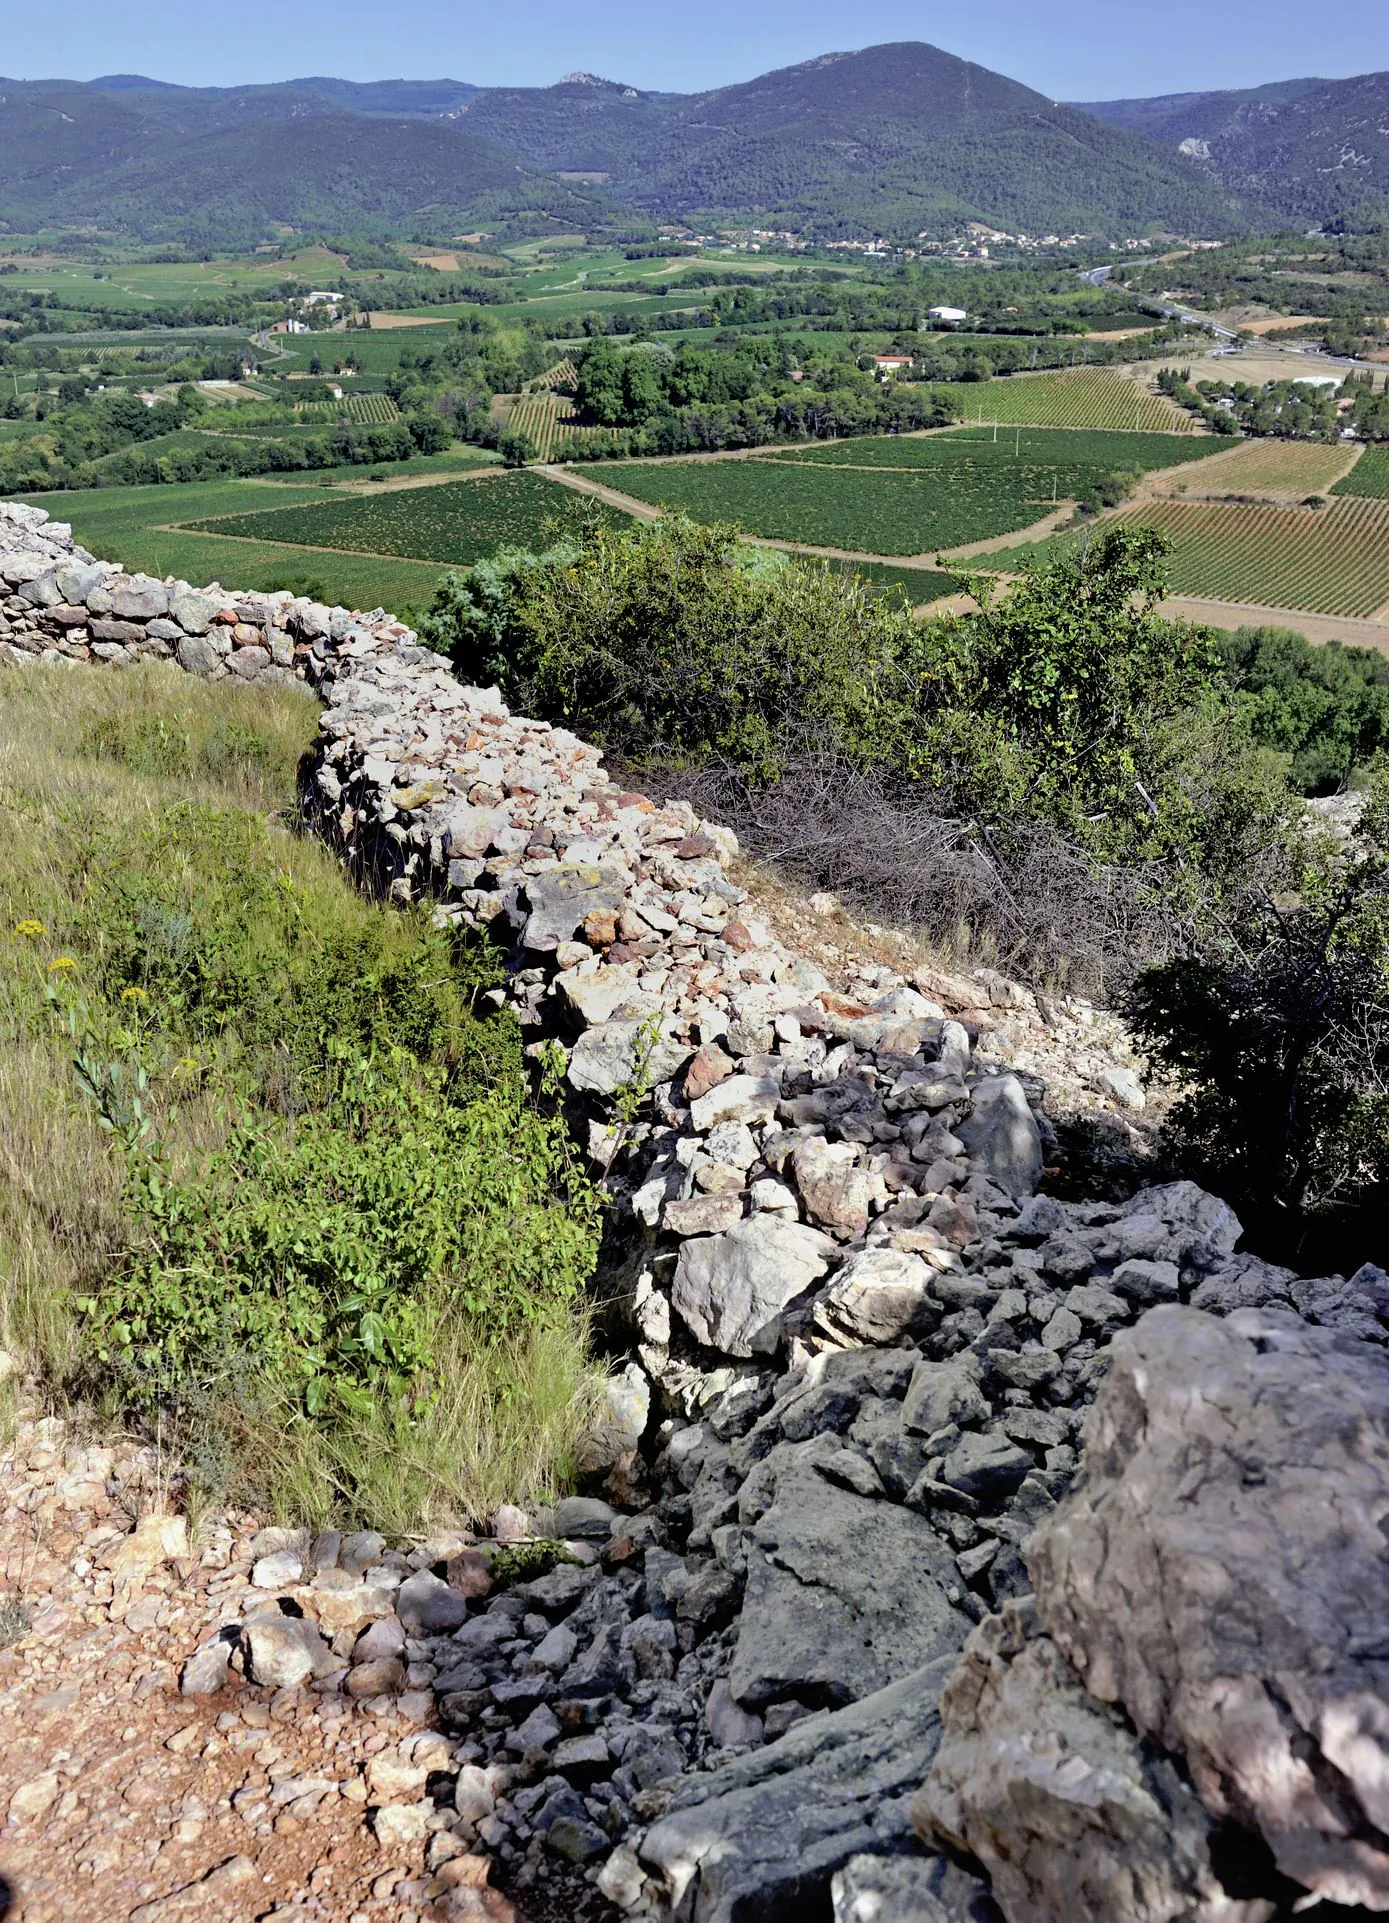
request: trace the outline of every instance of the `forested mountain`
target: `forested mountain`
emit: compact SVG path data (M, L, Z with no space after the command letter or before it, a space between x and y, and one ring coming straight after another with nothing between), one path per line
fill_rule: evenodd
M1383 188L1389 151L1383 75L1353 82L1294 81L1242 95L1208 94L1071 107L925 43L905 42L819 57L741 84L694 95L657 94L583 74L545 88L484 89L453 79L356 83L318 77L258 87L187 89L128 74L86 83L0 81L0 218L17 231L55 223L121 229L144 239L244 240L277 227L437 231L537 214L590 228L633 218L736 219L798 228L828 237L874 230L902 236L975 218L1013 230L1123 234L1158 228L1220 235L1267 220L1269 207L1300 216Z
M1070 103L1089 115L1175 147L1185 139L1207 135L1226 124L1238 107L1248 104L1281 103L1332 83L1316 78L1302 78L1241 90L1192 91L1159 96L1104 101Z
M285 225L308 230L435 231L537 211L580 227L603 221L606 212L590 191L531 169L432 108L404 115L397 104L389 115L352 102L390 98L403 82L368 88L332 81L229 90L141 86L123 79L117 83L0 83L0 222L19 232L54 224L121 230L143 239L177 238L194 245L246 244ZM435 93L455 83L417 83ZM342 89L348 105L330 98L330 89Z
M1234 193L1265 204L1292 218L1325 220L1348 212L1382 210L1389 204L1389 73L1380 72L1337 81L1302 79L1241 92L1193 94L1086 104L1084 111L1114 125L1137 131L1169 147L1187 152L1206 166L1208 175Z
M656 214L749 216L763 222L824 230L905 232L967 216L1032 232L1081 228L1132 231L1153 224L1224 232L1240 224L1240 214L1195 166L989 70L922 43L908 42L825 56L727 88L688 97L642 95L606 82L485 92L466 109L465 124L538 167L605 172L607 192Z

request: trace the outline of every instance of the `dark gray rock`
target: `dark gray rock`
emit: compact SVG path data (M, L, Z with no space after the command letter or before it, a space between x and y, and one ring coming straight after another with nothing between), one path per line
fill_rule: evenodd
M931 1435L952 1423L963 1424L988 1419L993 1410L980 1385L982 1368L973 1354L963 1354L941 1363L922 1358L915 1364L902 1407L901 1421L904 1429L922 1435Z
M779 1740L716 1771L685 1778L666 1812L638 1844L639 1855L692 1923L738 1923L755 1916L762 1923L798 1923L829 1910L831 1880L854 1856L890 1854L910 1846L909 1803L934 1755L940 1733L936 1703L954 1659L949 1657L902 1677L898 1682L845 1709L804 1719Z
M467 1619L468 1609L466 1598L428 1571L420 1571L402 1584L396 1595L396 1613L407 1634L414 1636L446 1634L458 1629Z
M963 1142L973 1167L1016 1201L1033 1193L1041 1176L1043 1155L1040 1131L1020 1081L1013 1074L985 1078L976 1085L969 1115L954 1126L954 1133Z
M561 1540L606 1540L611 1534L618 1513L607 1503L598 1499L582 1497L566 1497L557 1502L554 1512L554 1533Z
M1002 1433L965 1435L945 1457L941 1470L941 1480L949 1487L979 1502L987 1504L1004 1501L1017 1490L1033 1465L1031 1456Z
M961 1645L969 1624L949 1600L960 1591L954 1558L923 1516L905 1508L862 1496L827 1478L816 1465L819 1452L840 1447L827 1437L805 1445L784 1445L766 1465L775 1494L751 1530L747 1582L729 1682L734 1699L751 1710L792 1695L808 1702L840 1703L869 1694L895 1677Z

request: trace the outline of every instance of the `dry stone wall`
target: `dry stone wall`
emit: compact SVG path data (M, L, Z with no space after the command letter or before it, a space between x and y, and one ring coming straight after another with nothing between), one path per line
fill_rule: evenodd
M1055 1139L1039 1065L1077 1073L1097 1106L1137 1109L1143 1091L1082 1003L1045 1006L986 972L965 981L865 964L837 982L775 938L736 879L731 834L613 782L594 749L564 729L509 714L495 691L467 687L389 616L130 577L89 557L37 510L0 507L0 649L15 663L123 662L155 652L202 676L303 680L324 703L303 809L361 880L396 901L430 901L440 919L493 929L510 960L504 989L534 1051L560 1051L577 1125L613 1196L608 1311L631 1358L586 1463L605 1495L569 1499L551 1516L495 1522L563 1538L573 1559L528 1582L502 1584L495 1539L344 1562L304 1542L231 1598L219 1641L192 1656L189 1690L295 1680L314 1691L426 1693L453 1747L425 1800L415 1772L388 1829L450 1836L505 1863L519 1888L556 1874L583 1875L620 1911L704 1923L826 1915L844 1923L1045 1918L1076 1893L1042 1845L990 1894L979 1865L1024 1861L1036 1770L1023 1745L1001 1758L984 1723L1051 1694L1058 1707L1050 1777L1069 1791L1078 1767L1108 1770L1104 1796L1071 1795L1042 1841L1088 1865L1100 1915L1132 1866L1126 1917L1273 1916L1273 1908L1226 1909L1181 1766L1124 1720L1125 1692L1087 1693L1064 1634L1032 1656L1028 1542L1073 1497L1088 1409L1109 1369L1111 1338L1174 1308L1204 1324L1236 1310L1273 1310L1362 1348L1383 1382L1389 1282L1379 1270L1309 1281L1236 1252L1241 1226L1227 1206L1186 1182L1144 1189L1126 1201L1061 1202L1039 1192ZM942 1741L940 1691L968 1640L961 1683L948 1696L948 1790L913 1804ZM377 1614L348 1622L335 1596L372 1585ZM971 1743L989 1753L987 1781L973 1789ZM1016 1676L968 1681L1020 1656ZM1184 1849L1190 1872L1151 1869Z

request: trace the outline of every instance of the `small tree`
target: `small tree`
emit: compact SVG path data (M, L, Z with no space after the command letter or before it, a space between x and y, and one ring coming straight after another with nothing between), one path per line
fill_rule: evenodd
M522 431L509 430L502 433L497 443L504 465L509 468L519 468L539 460L539 451L532 439Z

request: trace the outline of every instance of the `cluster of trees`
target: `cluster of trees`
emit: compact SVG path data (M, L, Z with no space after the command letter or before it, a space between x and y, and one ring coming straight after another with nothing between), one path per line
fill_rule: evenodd
M390 425L365 425L346 421L306 438L275 437L273 409L262 409L266 436L208 429L208 404L195 388L183 386L174 400L160 400L148 408L134 395L120 391L57 408L32 438L0 446L0 492L26 493L56 489L143 484L171 484L233 476L395 462L438 451L451 439L449 429L435 412L418 412Z
M959 416L954 401L927 388L881 382L850 359L811 361L803 367L790 343L780 336L747 336L727 346L702 349L685 344L674 354L658 345L619 352L606 338L593 341L579 359L576 395L586 423L614 431L575 439L565 450L571 458L609 458L625 454L664 454L764 445L780 440L901 431L948 424Z
M1256 385L1238 379L1190 381L1191 369L1163 369L1157 377L1157 389L1197 416L1212 432L1323 441L1336 440L1343 422L1336 408L1341 389L1316 388L1293 380Z
M1307 824L1303 794L1379 768L1389 724L1389 665L1350 649L1324 653L1275 630L1226 637L1159 617L1166 545L1155 531L1118 527L1042 570L1030 565L1008 596L966 576L974 610L918 623L872 597L852 575L740 545L735 530L672 520L619 533L599 525L549 555L505 554L446 580L424 629L472 682L498 681L514 706L582 728L632 769L723 812L755 852L773 853L805 879L958 940L962 927L1016 968L1121 995L1151 1046L1190 1078L1173 1150L1242 1204L1260 1199L1297 1224L1348 1201L1370 1218L1389 1177L1389 782L1381 782L1352 855Z

